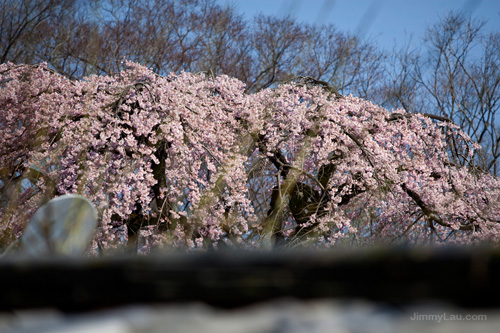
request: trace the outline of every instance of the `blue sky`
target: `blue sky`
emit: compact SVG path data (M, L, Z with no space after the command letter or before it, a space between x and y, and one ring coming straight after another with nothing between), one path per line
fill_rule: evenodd
M426 26L435 22L450 10L462 11L475 18L481 18L487 20L486 31L500 31L500 0L215 0L222 5L229 4L235 6L236 10L250 19L256 14L261 13L268 15L283 16L289 14L295 17L299 21L310 23L333 23L341 30L359 34L375 42L384 48L391 49L396 44L401 46L412 37L412 43L419 43L424 35Z

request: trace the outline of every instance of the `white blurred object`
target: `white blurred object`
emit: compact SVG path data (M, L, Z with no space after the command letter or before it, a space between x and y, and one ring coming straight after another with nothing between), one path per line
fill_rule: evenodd
M31 256L60 255L79 255L83 253L88 246L97 226L97 211L91 202L82 196L69 194L54 198L37 210L27 226L21 239L22 249L25 254Z
M282 333L356 333L360 332L373 333L393 333L400 332L411 333L430 332L441 333L498 332L500 325L500 308L486 310L458 308L450 304L430 302L399 307L392 307L388 304L359 300L335 300L331 299L303 301L295 299L279 299L240 308L227 310L215 308L202 303L176 303L168 305L134 305L77 314L54 313L43 310L26 312L0 313L0 332L11 333L153 333L187 333L192 332L215 333L265 333L269 332ZM446 316L449 320L412 320L416 314L435 316ZM451 320L452 316L464 318L477 318L478 315L484 316L484 320Z

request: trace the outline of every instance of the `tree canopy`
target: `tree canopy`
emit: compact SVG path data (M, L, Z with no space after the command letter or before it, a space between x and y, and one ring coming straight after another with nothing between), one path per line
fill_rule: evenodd
M0 63L10 62L35 65L45 61L50 68L70 79L80 79L92 75L113 75L123 70L124 59L140 63L159 75L167 76L172 72L208 72L218 75L225 74L244 82L246 92L255 92L291 80L298 75L307 76L326 82L345 95L352 94L389 109L404 108L407 112L435 114L450 119L480 145L474 156L476 167L500 175L500 124L497 116L500 104L500 31L489 31L486 22L478 18L468 17L462 12L450 12L428 25L424 38L420 40L410 35L407 44L384 50L373 40L368 40L330 24L317 25L300 22L289 16L273 16L259 15L250 19L238 12L237 7L221 6L215 0L94 0L90 1L66 0L5 0L0 2Z
M352 96L342 96L326 83L307 77L296 77L285 83L249 94L241 81L224 75L180 73L161 76L136 63L126 62L122 71L113 75L90 76L80 80L71 80L51 70L47 65L17 65L10 63L0 65L0 142L0 232L3 247L20 236L27 221L41 205L55 196L70 193L83 195L93 202L99 213L99 226L93 247L102 251L128 243L145 252L156 246L200 248L240 247L249 248L293 247L306 244L320 247L338 244L368 244L376 242L422 244L498 242L500 233L500 182L497 177L475 166L474 151L480 147L447 117L396 110L391 112L368 101Z

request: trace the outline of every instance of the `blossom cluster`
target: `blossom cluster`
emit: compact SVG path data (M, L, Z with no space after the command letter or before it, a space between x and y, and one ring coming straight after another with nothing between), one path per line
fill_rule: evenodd
M336 96L322 86L292 82L251 94L246 93L244 84L234 78L182 72L163 77L136 63L127 62L125 70L115 75L88 77L80 81L72 81L52 71L44 64L33 66L0 64L0 235L4 243L20 236L29 218L39 206L54 196L70 193L85 195L99 210L99 228L94 241L101 248L116 247L137 235L149 246L169 246L199 248L227 246L258 247L271 244L328 246L345 242L469 243L479 241L498 242L500 234L500 180L474 167L474 150L479 148L453 123L399 110L390 111L354 96Z

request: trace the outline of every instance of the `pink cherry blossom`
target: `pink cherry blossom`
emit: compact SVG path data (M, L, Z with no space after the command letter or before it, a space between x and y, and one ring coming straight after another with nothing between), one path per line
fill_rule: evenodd
M338 244L362 245L375 242L425 244L498 242L500 235L500 180L474 166L475 151L481 148L453 123L427 115L406 113L403 109L390 111L353 96L336 96L322 86L297 80L251 94L246 93L243 82L226 76L211 77L204 74L179 73L163 77L138 64L127 62L125 70L115 75L88 77L80 81L72 81L50 70L45 63L36 66L0 64L0 185L2 203L0 207L0 239L4 247L21 235L24 227L37 208L52 197L68 193L84 194L99 210L99 227L95 237L95 248L112 248L136 241L138 252L147 253L154 247L185 247L195 249L228 246L254 248L279 246L332 246Z

